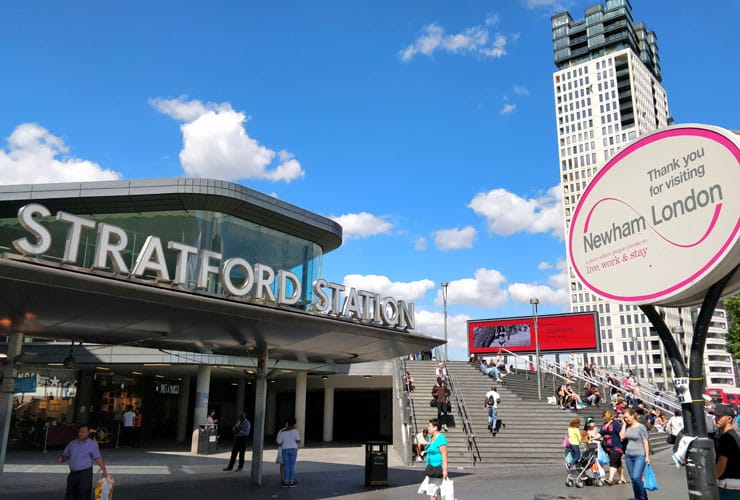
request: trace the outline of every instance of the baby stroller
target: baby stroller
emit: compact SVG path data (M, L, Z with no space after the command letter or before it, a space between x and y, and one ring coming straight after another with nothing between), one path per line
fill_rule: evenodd
M573 452L569 449L565 449L565 464L568 474L564 484L568 487L582 488L586 485L601 487L602 483L602 479L604 475L603 469L597 461L599 443L590 443L581 453L580 459L576 462L573 459Z

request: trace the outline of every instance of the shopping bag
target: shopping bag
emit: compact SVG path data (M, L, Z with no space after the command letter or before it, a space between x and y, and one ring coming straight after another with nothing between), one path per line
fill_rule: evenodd
M452 480L448 478L445 478L442 483L440 490L441 500L455 500L454 493L454 485Z
M659 489L656 477L649 463L645 468L644 483L644 488L649 491L654 491Z
M110 475L105 476L107 477L102 477L97 481L94 492L94 496L95 500L111 500L113 491L114 481L113 477Z
M607 465L609 462L609 458L608 456L601 445L598 445L597 451L597 462L601 465Z

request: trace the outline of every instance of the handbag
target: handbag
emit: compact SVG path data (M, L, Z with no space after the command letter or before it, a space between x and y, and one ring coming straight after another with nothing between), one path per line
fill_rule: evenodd
M430 407L435 407L437 406L437 402L436 399L432 399L429 404Z
M676 435L670 434L670 432L667 436L666 441L667 443L672 445L675 444L676 440Z
M649 463L645 469L644 488L649 491L654 491L659 489L656 477Z
M562 442L562 447L565 448L569 448L570 446L568 434L565 434L565 435Z
M455 500L454 491L454 484L452 480L448 478L444 479L440 488L440 492L441 500Z
M432 478L442 478L443 476L443 469L441 465L439 466L427 465L425 469L425 476Z

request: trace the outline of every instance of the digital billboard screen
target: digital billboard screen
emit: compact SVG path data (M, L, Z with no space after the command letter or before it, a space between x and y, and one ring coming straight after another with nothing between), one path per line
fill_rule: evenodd
M585 313L572 313L537 316L538 334L541 353L584 351L599 351L599 328L598 313L593 311ZM519 353L532 353L536 352L535 343L534 316L477 320L467 321L468 333L469 353L482 355L495 353L502 348Z

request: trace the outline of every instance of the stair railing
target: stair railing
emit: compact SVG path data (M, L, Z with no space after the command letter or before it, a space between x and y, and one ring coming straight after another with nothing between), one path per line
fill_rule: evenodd
M403 357L401 363L402 374L406 397L406 405L408 412L409 423L412 428L413 435L415 436L419 433L415 409L415 405L414 400L411 396L411 388L409 383L406 378L407 371L406 366L406 361Z
M482 460L475 432L473 428L472 422L469 416L462 391L458 390L454 375L450 371L446 361L444 361L444 365L451 394L457 402L457 411L459 416L462 420L463 429L466 435L467 446L471 459L471 466Z
M594 384L601 387L602 399L606 400L611 389L615 389L625 397L631 393L620 386L615 385L599 378L589 377L572 370L564 364L541 358L539 360L539 367L543 372L551 375L553 383L552 395L555 395L556 387L556 380L565 381L576 381L576 390L579 395L582 393L583 386L587 383ZM682 408L676 401L647 392L646 394L641 393L640 400L659 408L673 411ZM506 349L501 350L507 354L517 359L527 359L519 355ZM527 370L527 379L529 374L529 370Z
M413 439L417 434L417 427L415 410L413 398L411 397L409 384L406 377L406 364L404 358L397 358L394 364L397 368L396 380L395 384L401 389L397 391L402 401L402 441L404 444L404 450L402 457L406 465L413 465L413 459L411 449L414 445Z

